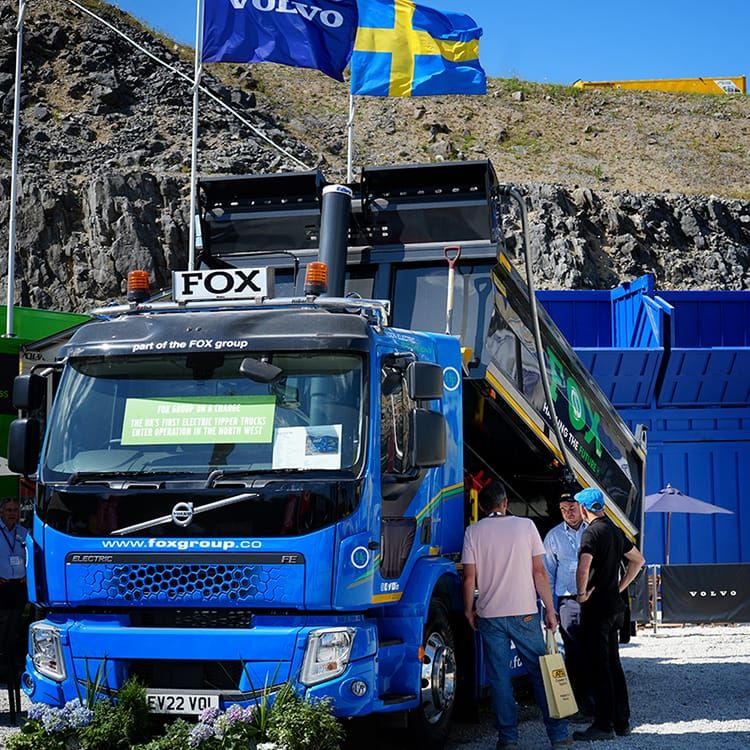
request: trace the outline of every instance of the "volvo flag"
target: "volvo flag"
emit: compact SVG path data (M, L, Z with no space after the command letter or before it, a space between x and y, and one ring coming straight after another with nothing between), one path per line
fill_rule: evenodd
M413 96L451 94L486 94L486 76L479 62L479 40L483 32L471 17L462 13L440 12L408 0L368 0L361 4L359 25L352 62L351 93L356 95L379 96Z
M343 81L343 72L351 56L358 21L357 0L205 0L203 44L203 62L234 62L238 63L273 62L291 66L318 69L336 80Z

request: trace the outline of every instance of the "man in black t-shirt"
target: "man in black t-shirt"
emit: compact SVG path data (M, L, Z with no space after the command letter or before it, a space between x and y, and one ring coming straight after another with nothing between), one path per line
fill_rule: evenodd
M625 607L621 594L634 579L645 563L644 557L628 538L605 515L605 498L599 489L587 488L576 494L584 519L589 525L582 536L579 553L579 562L576 575L578 601L581 605L583 639L590 664L592 681L596 700L594 722L587 730L573 733L573 740L590 741L611 739L615 735L624 736L630 733L630 713L627 686L619 655L619 632L624 622ZM620 579L620 566L623 556L627 562L626 573Z

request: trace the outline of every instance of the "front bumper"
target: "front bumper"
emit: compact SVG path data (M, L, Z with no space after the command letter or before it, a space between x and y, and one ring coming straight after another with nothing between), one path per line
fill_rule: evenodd
M235 629L130 627L128 615L95 615L78 618L51 615L45 622L59 631L66 676L60 683L38 673L29 656L21 687L32 701L60 706L87 693L95 683L100 683L102 692L115 692L132 675L138 675L148 688L194 691L209 689L219 694L222 709L234 703L245 705L255 702L265 689L272 694L283 684L291 682L300 694L318 699L330 698L337 716L346 717L368 714L377 709L377 633L375 623L356 616L306 617L259 616L254 618L252 627ZM299 678L310 631L338 626L353 628L355 632L351 655L343 674L311 687L300 685ZM354 682L365 683L366 691L359 683L356 696L353 687Z

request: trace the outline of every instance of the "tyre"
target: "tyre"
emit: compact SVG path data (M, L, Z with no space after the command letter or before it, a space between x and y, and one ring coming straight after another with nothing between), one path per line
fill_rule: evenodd
M445 605L440 600L434 600L430 605L429 614L424 636L424 655L421 674L420 699L421 705L409 713L409 730L418 747L434 749L442 748L448 736L454 710L458 677L454 634Z

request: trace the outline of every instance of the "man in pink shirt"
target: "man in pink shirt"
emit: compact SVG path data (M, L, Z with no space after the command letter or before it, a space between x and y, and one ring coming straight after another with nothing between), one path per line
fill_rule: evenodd
M510 641L514 642L518 654L530 677L536 699L542 711L549 739L553 748L567 748L570 744L567 721L550 718L538 658L546 652L537 605L537 594L541 598L545 609L544 621L547 628L555 630L557 626L550 585L544 563L545 550L539 534L531 519L507 516L508 498L502 482L495 481L481 494L480 503L488 516L466 529L462 557L464 578L463 593L465 614L470 624L481 636L498 732L497 750L518 747L518 715L511 682Z

